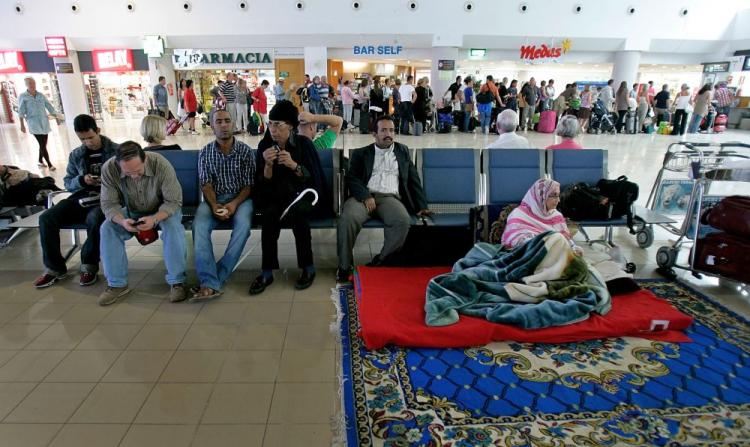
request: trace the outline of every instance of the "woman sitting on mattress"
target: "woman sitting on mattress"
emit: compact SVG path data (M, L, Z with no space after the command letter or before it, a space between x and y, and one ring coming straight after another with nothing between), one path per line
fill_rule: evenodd
M564 236L569 242L573 251L580 256L583 252L573 241L564 217L556 208L560 199L560 183L549 179L541 179L536 181L526 193L521 203L508 217L506 226L502 236L502 244L511 249L520 246L540 234L550 231L558 232Z

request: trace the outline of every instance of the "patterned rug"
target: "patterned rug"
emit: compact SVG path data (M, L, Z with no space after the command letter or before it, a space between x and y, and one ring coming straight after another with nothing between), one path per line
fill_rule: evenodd
M459 349L412 349L389 347L376 351L367 351L356 335L359 327L354 296L350 288L340 289L341 329L347 445L352 446L444 446L448 447L507 446L672 446L695 445L718 446L750 445L750 327L747 320L682 284L651 279L641 284L696 319L687 332L694 342L674 344L627 337L566 344L494 343L479 348Z

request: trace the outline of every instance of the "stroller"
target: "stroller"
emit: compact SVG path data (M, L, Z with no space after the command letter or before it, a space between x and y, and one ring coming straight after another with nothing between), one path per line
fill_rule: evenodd
M453 116L452 109L448 108L444 108L439 110L438 115L438 133L450 133L452 129L453 123ZM442 110L444 109L449 109L446 111Z
M615 120L612 114L606 110L603 101L597 100L593 108L588 129L588 133L594 133L598 134L603 133L610 133L612 134L616 133L615 124Z

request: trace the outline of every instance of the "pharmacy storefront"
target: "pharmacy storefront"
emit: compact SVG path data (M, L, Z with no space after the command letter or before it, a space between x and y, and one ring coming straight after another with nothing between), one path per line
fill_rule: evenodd
M173 54L173 66L177 73L178 84L181 79L193 79L196 97L206 106L212 105L211 89L226 78L227 73L233 72L246 81L251 91L260 85L263 80L268 80L271 86L275 84L274 57L274 49L268 49L240 48L242 49L174 49Z

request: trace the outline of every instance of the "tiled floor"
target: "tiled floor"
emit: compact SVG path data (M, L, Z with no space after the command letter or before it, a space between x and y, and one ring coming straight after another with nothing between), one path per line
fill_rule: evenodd
M336 260L334 231L314 231L314 249L320 274L312 288L299 293L292 287L297 274L292 235L284 231L280 245L282 268L275 283L261 296L248 297L246 288L260 266L259 247L260 233L255 230L245 249L251 252L232 277L221 300L204 304L168 303L159 243L144 248L132 242L127 246L131 265L130 284L136 289L125 301L107 308L99 308L94 301L104 284L82 289L73 278L46 290L35 290L30 284L42 269L37 231L28 231L0 253L0 447L67 446L322 446L332 444L331 419L337 410L336 345L329 328L334 311L330 298ZM627 174L641 184L641 203L645 201L667 145L676 138L654 135L584 136L584 145L609 149L610 174ZM35 171L35 141L12 126L0 127L0 163L16 164ZM625 257L639 264L638 277L655 277L655 251L672 236L659 229L654 247L641 251L624 229L615 232ZM456 134L398 138L411 147L483 147L487 136ZM701 281L684 274L685 279L744 315L750 316L749 299L709 278ZM56 128L50 139L51 156L60 169L52 174L61 181L68 152L79 143L65 128ZM383 236L377 231L364 231L354 249L357 262L366 262L379 251ZM116 141L138 138L138 122L104 123L102 132ZM201 136L178 135L170 141L195 149L211 139L206 130ZM371 136L347 134L337 145L349 149L371 143ZM748 140L749 133L731 132L720 135L696 137L700 140ZM541 147L554 142L551 135L529 134L532 143ZM218 232L214 237L216 253L222 253L229 235ZM241 137L255 146L258 137ZM78 260L69 269L76 271Z

